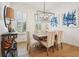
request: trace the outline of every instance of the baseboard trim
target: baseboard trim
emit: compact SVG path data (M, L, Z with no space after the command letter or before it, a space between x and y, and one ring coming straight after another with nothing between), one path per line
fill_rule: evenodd
M70 45L74 47L79 47L78 45L67 42L62 42L69 45Z

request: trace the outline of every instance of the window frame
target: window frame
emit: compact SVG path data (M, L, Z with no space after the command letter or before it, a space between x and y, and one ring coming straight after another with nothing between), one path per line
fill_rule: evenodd
M23 26L24 24L23 23L25 23L26 26L24 27L27 27L27 23L26 22L27 18L27 14L22 11L18 10L15 10L15 25L16 23L15 28L18 33L26 33L26 28L24 32L23 30ZM18 27L18 26L21 26L21 30L19 32ZM20 25L18 25L18 23L22 23ZM17 25L17 26L16 27L16 25Z

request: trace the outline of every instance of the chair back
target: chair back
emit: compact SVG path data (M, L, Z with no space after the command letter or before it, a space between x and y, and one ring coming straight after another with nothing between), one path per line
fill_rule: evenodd
M62 42L63 35L63 31L58 31L57 36L58 36L57 38L58 40L57 39L58 43L58 44Z
M27 43L29 46L31 42L30 37L30 32L28 30L27 35Z
M39 38L35 35L33 33L33 37L35 40L39 40Z
M52 37L52 32L48 32L47 35L47 45L48 47L52 46L52 39L51 41Z
M55 36L56 32L53 31L52 34L52 47L54 44L55 40Z

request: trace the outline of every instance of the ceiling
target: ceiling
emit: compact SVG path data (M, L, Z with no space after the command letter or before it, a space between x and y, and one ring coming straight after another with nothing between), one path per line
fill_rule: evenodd
M45 2L45 10L48 11L63 10L68 9L70 9L72 6L74 8L79 7L79 3L77 2ZM11 4L17 5L16 4L25 6L28 5L37 10L44 10L44 2L12 2Z

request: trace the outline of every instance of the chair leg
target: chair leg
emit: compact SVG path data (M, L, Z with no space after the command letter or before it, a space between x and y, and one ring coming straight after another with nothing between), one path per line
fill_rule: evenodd
M61 49L63 49L63 46L61 42Z
M54 47L53 45L52 50L54 53Z
M29 51L28 49L29 55L31 52L31 47L29 47Z
M28 51L28 46L29 46L27 43L27 49Z
M47 50L47 57L49 55L48 52L48 47Z
M57 43L56 48L57 46L57 50L59 50L59 47Z
M57 49L55 50L59 50L59 47L57 41L54 45L54 47Z
M54 48L56 48L56 50L59 50L59 47L57 42L54 43Z

